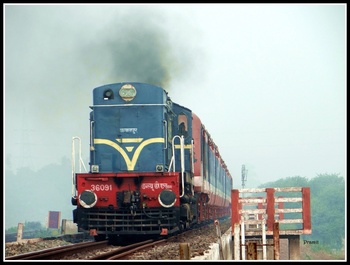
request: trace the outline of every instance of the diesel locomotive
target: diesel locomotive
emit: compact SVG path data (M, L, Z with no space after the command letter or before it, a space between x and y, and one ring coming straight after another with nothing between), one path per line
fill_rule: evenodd
M73 222L77 224L78 231L87 232L98 241L116 237L122 238L131 236L165 237L213 220L231 216L231 190L233 186L232 177L212 138L198 116L189 109L172 101L167 92L161 87L149 84L136 82L124 82L104 85L93 89L93 102L90 113L90 143L89 168L86 173L76 171L74 166L72 172L72 188Z

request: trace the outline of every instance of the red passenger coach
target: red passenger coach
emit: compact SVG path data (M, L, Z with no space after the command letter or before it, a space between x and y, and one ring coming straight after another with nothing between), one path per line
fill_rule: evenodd
M202 123L198 116L192 113L193 121L192 126L194 142L194 153L199 154L200 160L199 162L198 159L194 165L194 189L199 195L199 203L200 221L211 219L219 218L223 216L230 216L231 199L232 177L229 172L225 163L221 157L218 148L213 141L210 135Z

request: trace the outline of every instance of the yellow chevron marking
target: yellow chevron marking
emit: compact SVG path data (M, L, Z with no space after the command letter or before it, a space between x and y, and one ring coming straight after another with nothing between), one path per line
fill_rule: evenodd
M148 145L154 143L164 143L164 138L151 138L144 141L137 147L131 160L130 159L128 155L123 149L123 148L116 143L110 140L104 139L94 139L94 144L105 144L110 146L117 150L123 157L126 163L128 171L129 170L130 171L134 170L137 160L143 148ZM140 138L134 138L137 139L142 139ZM122 143L123 141L124 143L124 137L123 139ZM130 139L132 138L127 138Z
M123 139L117 138L116 140L121 143L138 143L142 142L143 138L121 138Z
M130 152L135 148L133 147L125 147L125 149L129 152Z

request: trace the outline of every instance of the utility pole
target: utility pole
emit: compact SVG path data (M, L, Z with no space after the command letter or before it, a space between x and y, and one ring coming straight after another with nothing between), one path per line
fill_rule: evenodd
M242 165L241 180L242 178L242 189L244 189L245 185L246 180L247 182L247 177L248 171L245 167L245 165Z

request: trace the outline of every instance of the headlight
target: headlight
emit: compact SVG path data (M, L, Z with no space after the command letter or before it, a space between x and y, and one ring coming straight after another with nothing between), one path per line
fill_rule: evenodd
M170 190L162 190L158 196L158 200L161 205L166 208L172 207L175 204L176 200L176 196L174 192Z
M129 101L133 100L136 95L136 91L135 87L130 84L125 84L120 88L119 93L120 97L125 101Z
M79 201L80 205L84 207L85 208L90 208L94 206L96 204L97 200L97 196L93 191L89 190L84 190L79 196Z

